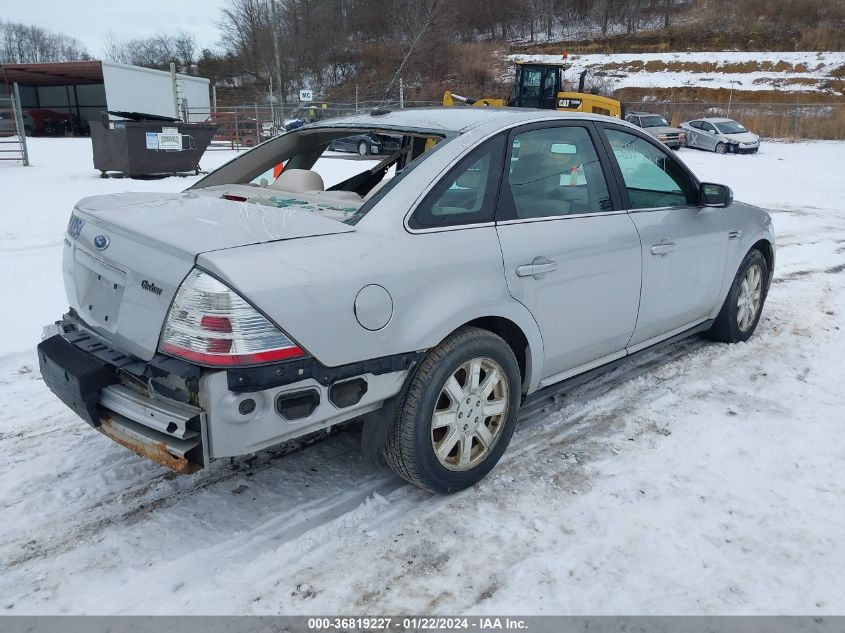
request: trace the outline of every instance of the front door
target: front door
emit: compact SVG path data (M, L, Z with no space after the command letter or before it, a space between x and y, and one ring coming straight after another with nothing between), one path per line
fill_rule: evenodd
M629 345L631 351L689 327L707 318L714 309L720 295L727 255L728 231L723 209L698 206L697 183L685 168L671 155L656 143L621 128L603 126L604 133L617 165L624 188L622 194L642 241L642 287L637 325Z
M604 172L608 165L596 150L597 133L590 124L546 123L519 128L512 133L496 218L508 287L513 297L528 307L540 327L544 347L543 386L567 377L568 370L591 363L600 364L622 355L635 327L639 299L641 259L640 242L633 221L621 207L620 200L611 195Z

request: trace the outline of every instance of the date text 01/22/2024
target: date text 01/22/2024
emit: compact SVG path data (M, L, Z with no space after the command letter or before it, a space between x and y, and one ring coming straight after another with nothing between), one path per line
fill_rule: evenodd
M479 617L472 618L462 617L427 617L423 616L398 618L382 617L308 618L308 630L342 630L346 631L365 630L389 630L393 629L405 631L492 630L528 630L527 622L521 618Z

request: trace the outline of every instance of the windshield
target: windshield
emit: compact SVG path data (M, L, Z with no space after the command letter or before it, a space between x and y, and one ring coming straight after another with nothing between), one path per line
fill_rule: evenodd
M664 117L658 115L642 116L641 118L642 128L655 127L668 127L669 125L667 121Z
M747 128L737 122L733 121L726 121L722 122L714 123L714 124L721 133L726 134L735 134L748 132Z
M381 129L302 127L261 144L231 161L193 185L190 189L231 200L309 212L354 225L390 187L394 177L402 174L429 155L432 149L443 144L444 135L414 130L385 130Z

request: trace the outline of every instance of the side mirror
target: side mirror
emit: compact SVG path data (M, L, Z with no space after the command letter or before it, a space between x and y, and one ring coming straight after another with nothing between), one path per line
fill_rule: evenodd
M733 201L733 193L729 186L711 183L701 183L699 189L699 198L701 206L710 207L728 207Z

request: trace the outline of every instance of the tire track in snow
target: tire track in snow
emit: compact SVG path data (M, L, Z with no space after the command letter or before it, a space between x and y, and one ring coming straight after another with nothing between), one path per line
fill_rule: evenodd
M655 368L667 365L706 345L703 341L692 339L676 344L622 366L575 389L561 402L559 394L550 395L536 403L519 418L519 432L506 453L501 467L519 463L518 456L549 444L550 438L556 438L555 444L582 437L594 428L589 416L593 408L587 405L606 391L643 375ZM118 491L92 505L89 509L120 507L121 511L78 524L70 531L63 531L60 538L21 548L20 554L9 562L10 569L34 560L55 556L78 546L81 541L96 539L108 528L126 526L153 519L156 514L228 481L245 475L244 469L236 468L210 474L188 488L150 499L142 498L171 474L165 472L141 484L138 488ZM374 495L386 496L402 488L412 488L382 465L374 465L366 470L363 481L350 481L348 487L308 500L306 518L299 518L305 509L300 504L284 510L273 518L273 547L280 547L340 518L357 508ZM355 431L348 430L326 438L316 438L292 448L266 452L248 471L254 476L278 465L277 459L302 452L303 448L332 439L340 441L343 435L352 435ZM411 495L391 509L391 514L401 514L420 499ZM561 407L562 418L545 427L537 427L557 407ZM333 455L335 459L343 459L357 453L357 441L350 441L350 450ZM128 495L135 502L130 508L122 507ZM439 499L429 493L422 493L426 499ZM284 526L285 517L288 513L292 522ZM564 411L575 410L571 416ZM235 462L237 468L245 462Z
M61 537L39 544L21 544L20 554L9 562L10 567L17 567L33 560L59 554L74 547L82 540L93 539L113 525L130 525L153 518L157 514L189 498L249 473L250 477L263 473L278 465L277 459L301 453L304 448L342 438L355 432L347 428L330 436L315 437L282 448L264 451L251 463L243 459L218 472L208 472L193 485L175 492L168 490L161 495L147 498L147 494L174 475L166 471L136 485L113 492L87 507L85 513L102 508L120 507L120 512L105 515L75 526L70 532L62 532ZM606 391L620 386L643 375L656 368L662 368L710 344L698 337L692 337L637 359L568 392L564 401L557 393L538 401L520 415L519 430L507 451L501 466L514 461L517 457L552 441L557 444L569 437L580 438L582 433L593 428L589 418L595 407L586 406ZM390 473L370 481L348 482L351 496L334 492L308 500L309 507L323 508L304 521L295 521L291 527L276 536L276 545L284 544L339 518L376 494L384 496L408 485ZM351 441L351 447L334 455L333 459L342 459L357 454L357 442ZM544 427L535 427L552 414L561 414L562 418ZM374 465L366 471L365 480L375 471L389 472L384 465ZM122 507L128 499L134 503L129 509ZM793 282L798 277L787 277L783 283ZM827 271L810 271L808 275L831 272ZM623 400L614 410L625 405Z

